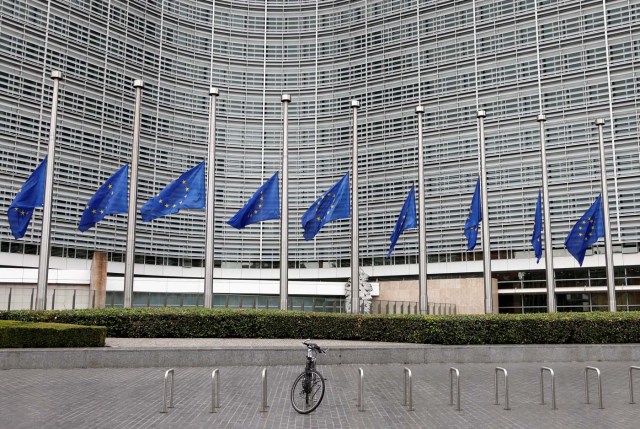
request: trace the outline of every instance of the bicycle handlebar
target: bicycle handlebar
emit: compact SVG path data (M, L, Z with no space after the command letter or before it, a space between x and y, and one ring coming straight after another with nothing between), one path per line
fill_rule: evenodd
M303 341L303 344L309 349L313 349L321 353L326 353L327 349L323 349L318 345L315 343L311 343L309 338L308 340Z

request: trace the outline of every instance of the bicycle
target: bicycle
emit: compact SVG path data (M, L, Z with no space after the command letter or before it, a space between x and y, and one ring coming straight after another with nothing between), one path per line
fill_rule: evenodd
M305 370L297 377L292 386L291 391L291 402L293 407L298 413L307 414L315 410L321 404L325 391L325 379L316 369L316 357L317 353L326 353L326 349L322 348L308 339L302 343L307 347L307 354Z

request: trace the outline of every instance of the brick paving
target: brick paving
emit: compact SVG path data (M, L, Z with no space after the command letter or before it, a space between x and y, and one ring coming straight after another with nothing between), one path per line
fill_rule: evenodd
M220 366L221 409L211 414L211 368L188 367L175 369L175 386L174 407L166 414L160 413L165 368L105 369L15 369L0 371L0 427L13 429L34 428L267 428L447 428L640 428L640 404L629 404L628 369L635 362L611 362L487 364L459 364L461 387L461 412L449 404L449 364L412 364L414 412L403 406L403 365L323 365L320 356L318 370L327 378L325 399L317 410L308 415L300 415L293 410L288 397L291 384L303 366L305 350L301 350L299 366L268 366L268 411L260 412L262 366ZM591 404L584 404L584 368L588 365L598 367L602 373L604 409L598 409L597 383L594 376L590 384ZM539 405L539 378L541 365L555 370L558 410L552 411L549 375L545 373L545 405ZM494 370L497 365L508 369L510 410L504 410L503 378L499 377L500 405L494 405ZM364 369L364 412L356 409L358 367ZM640 401L640 375L638 375L636 398Z

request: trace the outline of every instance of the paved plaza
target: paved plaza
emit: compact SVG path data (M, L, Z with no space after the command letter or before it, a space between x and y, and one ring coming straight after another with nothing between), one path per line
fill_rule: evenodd
M304 351L300 349L300 365L268 366L268 410L261 413L261 366L220 366L220 407L217 413L211 413L211 367L176 367L174 406L167 414L161 413L165 368L12 369L0 371L0 427L14 429L41 428L402 428L640 428L640 404L629 404L628 367L635 362L572 362L459 364L461 391L461 412L449 404L449 364L322 365L322 355L318 360L318 370L327 378L325 399L316 411L308 415L300 415L293 410L289 398L290 385L303 367ZM590 404L584 404L584 370L587 365L598 367L602 374L604 409L598 409L598 393L595 373L590 373ZM540 405L540 366L553 367L556 379L557 410L551 410L551 392L549 374L545 373L545 405ZM510 410L504 410L503 376L499 377L499 405L494 405L494 375L496 365L508 370ZM412 371L414 412L403 405L403 368L408 365ZM364 370L364 412L357 409L358 367ZM640 380L637 380L637 394L640 403ZM254 353L265 353L258 348Z

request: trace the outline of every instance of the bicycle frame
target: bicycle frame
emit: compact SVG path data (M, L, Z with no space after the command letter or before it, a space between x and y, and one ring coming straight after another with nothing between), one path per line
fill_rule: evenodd
M315 370L316 366L316 352L314 349L308 348L307 352L307 356L305 368L305 379L303 382L303 388L306 393L310 393L312 387L311 382L312 373L311 372Z
M307 351L307 359L306 364L305 371L315 370L316 364L316 351L313 349L309 348Z

